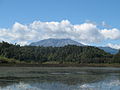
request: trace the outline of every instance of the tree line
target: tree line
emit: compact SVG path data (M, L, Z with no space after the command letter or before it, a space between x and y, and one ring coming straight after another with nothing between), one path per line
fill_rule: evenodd
M53 61L61 63L69 62L76 63L120 63L120 52L114 55L113 55L102 50L96 47L90 46L81 46L69 45L62 47L50 47L34 46L23 46L10 44L6 42L4 42L4 41L0 43L0 56L3 57L10 59L11 59L12 57L13 61L18 60L21 62L39 62L37 63L51 62ZM0 61L2 60L0 57Z

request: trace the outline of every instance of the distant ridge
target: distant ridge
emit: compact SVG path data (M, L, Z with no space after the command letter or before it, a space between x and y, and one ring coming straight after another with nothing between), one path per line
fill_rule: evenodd
M50 46L55 47L62 47L67 45L71 45L84 46L84 45L73 40L69 39L60 39L48 38L50 39L45 39L40 41L31 43L30 46L42 46L46 47Z
M72 45L83 46L87 46L76 41L69 39L60 39L52 38L48 38L50 39L45 39L40 41L31 43L30 46L39 46L50 47L48 46L57 47L62 47L68 45ZM114 54L118 53L119 50L108 47L98 47L98 48L103 50L108 53Z
M97 47L100 49L104 50L104 51L109 53L114 54L118 53L119 50L118 49L114 49L109 47Z

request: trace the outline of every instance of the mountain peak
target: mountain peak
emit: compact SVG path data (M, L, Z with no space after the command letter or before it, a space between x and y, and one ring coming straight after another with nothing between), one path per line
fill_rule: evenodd
M49 47L47 46L58 47L62 47L68 45L72 45L83 46L83 44L77 42L68 38L63 39L49 38L50 39L45 39L40 41L31 43L30 46L42 46Z

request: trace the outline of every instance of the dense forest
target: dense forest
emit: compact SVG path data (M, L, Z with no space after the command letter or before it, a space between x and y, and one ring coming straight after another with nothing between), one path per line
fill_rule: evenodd
M56 62L63 63L67 62L78 63L120 63L120 52L115 55L110 54L103 51L103 50L96 48L98 47L86 46L81 46L69 45L62 47L48 47L32 46L23 46L10 44L6 42L1 42L0 45L0 63L8 63L13 62L11 63L24 62L35 62L39 63L50 62Z

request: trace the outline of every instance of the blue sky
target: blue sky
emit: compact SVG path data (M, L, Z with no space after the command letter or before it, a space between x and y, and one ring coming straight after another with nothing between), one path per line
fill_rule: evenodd
M116 28L118 31L120 28L120 19L119 21L120 15L120 11L119 13L120 5L120 0L0 0L0 28L3 29L9 29L9 33L11 29L15 24L15 22L17 22L22 25L26 25L31 24L35 21L48 22L52 22L52 21L56 22L60 22L63 20L67 20L73 25L82 24L87 22L85 21L88 21L97 25L97 28L102 29L111 29ZM98 43L94 42L90 43L88 41L88 44L95 45L105 45L109 43L116 44L120 44L120 38L110 39L106 39ZM111 27L104 27L101 25L104 21L105 25L109 26ZM18 40L14 40L11 42L15 42ZM4 38L4 36L1 36L1 38ZM109 35L107 34L106 34L104 35ZM33 41L32 38L31 41ZM80 38L79 41L81 41ZM6 36L5 39L7 38Z
M120 19L120 14L119 10L120 6L120 0L0 0L0 21L1 19L0 26L2 27L6 27L10 26L16 22L27 23L29 23L35 20L48 21L60 21L64 19L68 19L69 20L74 24L78 24L84 22L85 20L89 20L100 23L100 22L104 21L114 27L120 27L119 22L120 24L119 17Z

